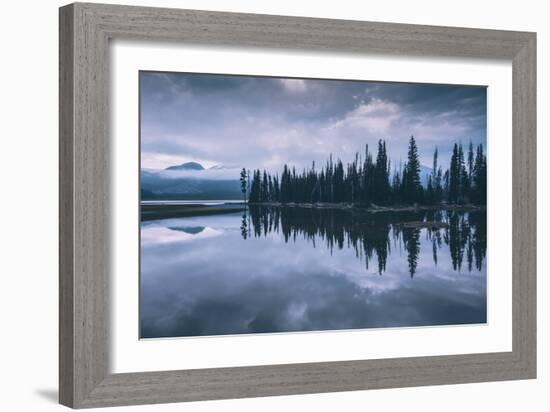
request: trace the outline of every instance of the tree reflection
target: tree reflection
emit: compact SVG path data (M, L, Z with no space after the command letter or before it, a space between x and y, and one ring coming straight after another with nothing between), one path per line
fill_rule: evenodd
M404 245L407 252L407 258L410 276L413 278L416 271L418 260L418 255L420 251L420 229L416 228L407 228L402 231L402 236Z
M241 228L240 226L241 232L241 236L244 238L242 239L247 239L249 234L249 232L247 216L246 212L244 213L243 213L241 221Z
M363 260L367 270L372 260L376 258L377 272L381 275L386 269L387 260L392 251L392 244L397 253L406 252L409 273L412 279L416 273L420 250L420 237L424 235L431 241L433 264L438 265L438 252L444 247L448 248L453 270L461 271L464 265L469 272L475 268L480 271L486 255L486 211L475 211L467 212L452 210L394 212L371 213L354 210L266 206L250 206L242 217L241 232L243 238L268 236L272 232L281 234L285 242L295 241L299 237L307 239L315 248L323 244L332 254L335 249L353 248L357 258Z

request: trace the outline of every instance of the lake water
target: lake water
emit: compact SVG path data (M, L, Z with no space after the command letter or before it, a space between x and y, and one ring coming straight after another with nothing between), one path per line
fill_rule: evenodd
M228 204L238 204L243 203L243 200L142 200L140 204L147 205L201 205L208 206Z
M486 323L486 219L484 211L466 212L451 211L391 213L353 213L349 211L288 208L252 207L247 214L240 213L147 221L141 224L140 328L142 338L327 330L482 323ZM431 227L420 227L423 221L440 223Z

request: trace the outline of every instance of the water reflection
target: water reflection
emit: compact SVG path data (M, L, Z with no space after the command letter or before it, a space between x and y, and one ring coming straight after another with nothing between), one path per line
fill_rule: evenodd
M454 211L365 214L344 210L323 210L261 207L230 214L159 219L141 222L140 335L145 338L326 330L482 323L486 323L486 244L485 213L481 211L468 213Z
M461 271L466 256L467 270L471 272L474 266L478 271L482 271L482 264L486 254L486 211L433 210L398 212L384 212L372 213L353 210L265 206L251 206L241 217L241 234L243 238L267 236L272 232L281 234L286 242L295 242L298 237L308 240L314 248L323 245L332 252L335 249L352 248L357 258L364 261L367 271L371 261L376 257L377 268L380 275L386 270L386 263L392 248L403 247L407 253L407 260L410 277L414 277L417 268L420 245L421 230L426 229L426 235L432 246L432 256L434 265L438 264L438 250L444 247L449 248L453 270Z

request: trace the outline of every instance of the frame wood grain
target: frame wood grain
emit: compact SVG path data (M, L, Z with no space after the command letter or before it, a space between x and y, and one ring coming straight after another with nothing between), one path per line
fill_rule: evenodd
M536 37L534 33L261 15L76 3L60 9L60 325L60 403L75 408L297 394L382 388L536 378ZM109 374L108 328L109 264L109 84L109 40L121 38L223 45L339 52L420 55L440 57L492 58L512 61L513 71L513 347L511 352L388 359L117 374Z

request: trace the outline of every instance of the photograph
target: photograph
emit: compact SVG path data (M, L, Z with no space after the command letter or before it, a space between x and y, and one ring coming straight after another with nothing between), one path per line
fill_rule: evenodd
M487 87L483 85L460 85L173 72L139 71L140 200L139 338L146 339L254 334L358 330L364 329L487 324Z

